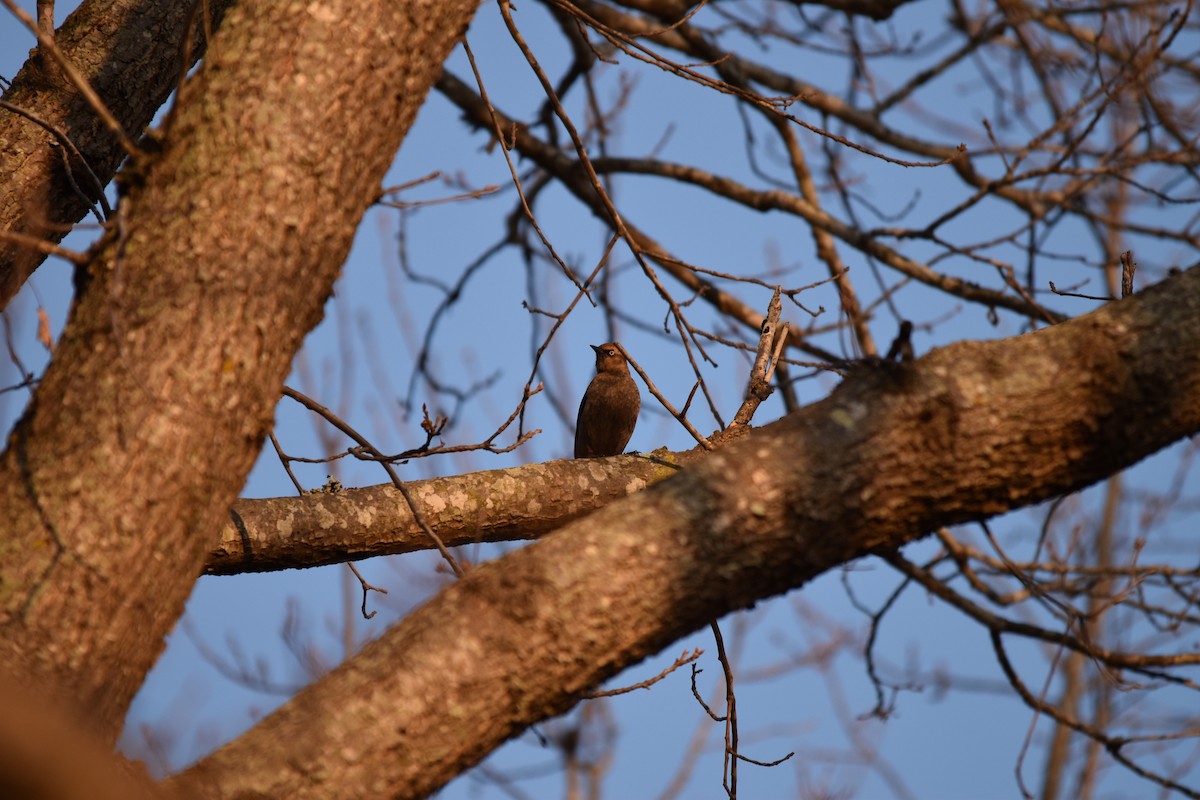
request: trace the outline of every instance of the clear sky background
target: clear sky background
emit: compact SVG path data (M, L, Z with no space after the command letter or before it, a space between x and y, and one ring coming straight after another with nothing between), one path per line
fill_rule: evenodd
M1032 743L1020 770L1036 788L1049 727L1013 698L991 652L986 631L922 592L909 589L884 619L875 647L881 671L910 685L887 722L868 716L875 698L859 654L870 622L854 603L877 609L901 581L882 563L865 559L720 623L738 659L738 703L743 753L768 762L795 750L800 755L778 768L741 767L740 781L745 798L783 797L826 789L846 797L1007 798L1020 796L1014 773L1027 735ZM486 263L436 328L438 380L464 389L487 377L488 387L460 405L411 375L441 289L402 277L399 234L410 270L448 284L504 234L503 216L515 203L502 153L461 123L458 111L434 92L402 147L386 183L397 186L437 171L467 187L502 187L483 199L422 207L406 215L381 207L368 212L322 324L309 336L289 383L331 407L391 453L421 443L420 406L453 417L443 437L449 442L478 442L512 412L549 324L521 306L560 310L571 300L570 288L543 265L528 270L512 247ZM348 625L356 645L375 636L447 581L433 556L419 554L364 562L366 579L391 593L368 598L378 617L360 619L358 586L345 566L199 580L184 618L131 709L121 747L159 769L177 770L248 728L311 678L306 665L333 666L344 656ZM613 189L623 214L684 258L705 267L798 286L825 278L806 226L782 215L745 212L681 187L623 176ZM668 141L672 158L762 184L750 171L742 122L725 97L627 59L610 69L598 94L612 103L622 69L636 81L611 141L616 154L642 156ZM669 784L697 728L706 731L705 754L681 797L719 797L721 725L704 721L684 668L649 690L590 704L593 714L609 715L619 740L604 792L610 797L654 797ZM568 457L577 400L593 372L589 345L609 339L604 313L583 302L555 336L538 377L547 387L530 405L525 428L543 431L514 454L449 456L410 463L400 475L412 479ZM664 310L619 248L614 257L617 336L678 407L694 381L671 337L661 336ZM494 5L484 3L468 36L496 107L524 117L542 101L533 77L503 28ZM484 762L488 774L523 778L512 796L478 773L458 778L438 796L448 799L563 795L555 752L526 733ZM898 292L896 313L918 322L918 353L952 341L1017 335L1025 323L1003 312L992 326L981 308L965 308L929 291ZM1196 564L1195 501L1200 481L1177 466L1193 449L1185 442L1147 461L1127 478L1130 489L1158 490L1182 473L1184 503L1156 524L1150 549ZM48 357L36 342L36 309L45 308L57 333L65 319L71 290L69 265L48 261L3 315L25 367L39 374ZM858 190L887 213L945 207L944 193L961 191L949 169L911 169L864 160ZM564 190L553 189L538 205L538 221L561 254L586 273L603 254L607 236ZM944 85L935 114L953 125L941 142L981 141L981 119L994 113L984 89L967 74ZM699 690L711 702L722 685L711 634L702 631L612 680L617 687L655 675L683 651L701 647ZM289 454L319 457L348 445L286 400L277 410L277 434ZM519 3L517 20L550 74L567 56L557 29L536 3ZM690 448L689 437L643 393L643 413L631 449ZM705 369L727 419L736 407L749 365L732 351L717 349L718 367ZM385 481L370 465L345 460L296 470L308 488L333 474L349 487ZM246 483L246 497L293 496L294 489L268 447ZM34 40L5 12L0 15L0 76L15 76ZM1138 250L1143 286L1196 258L1182 247ZM1015 547L1035 536L1045 513L1036 509L1009 514L993 528ZM797 74L820 75L837 63L814 47L774 53ZM1104 771L1101 797L1150 796L1150 787L1116 766ZM902 39L949 7L927 0L902 8L893 28ZM1093 266L1065 259L1053 280L1103 294ZM1029 685L1042 686L1047 654L1012 641ZM1100 510L1095 491L1066 507L1074 524L1094 525ZM953 226L976 227L975 240L1012 223L1001 215L971 214ZM846 247L852 274L869 301L879 296L867 264ZM6 430L24 408L28 392L0 393L0 419ZM404 195L405 200L445 198L461 190L436 179ZM804 403L823 397L837 380L829 375L797 384ZM896 332L897 316L881 309L871 326L883 348ZM827 285L802 296L807 307L837 308L836 293ZM937 268L983 281L978 265L948 259ZM1132 501L1121 522L1134 533L1145 523L1145 507ZM1074 315L1097 304L1053 297L1047 305ZM1051 251L1086 233L1064 226L1045 245ZM446 68L470 83L470 69L460 47ZM1179 693L1177 712L1196 718L1195 696ZM936 551L925 541L905 550L916 563ZM492 558L515 545L471 549L472 559ZM761 410L759 422L774 419L783 409L775 397ZM96 231L80 230L66 244L84 250ZM19 381L15 366L2 363L0 388ZM824 346L853 356L844 336L826 338ZM1192 209L1165 209L1162 216L1187 224ZM820 654L849 635L855 644L825 659ZM717 425L696 408L692 417L703 432ZM259 689L221 672L259 675ZM769 292L741 294L764 311ZM804 326L812 321L792 306L784 314ZM551 721L540 729L550 737L565 723ZM913 244L906 255L927 258L927 248ZM574 95L570 107L580 121L586 114ZM693 313L707 325L713 318L697 304Z

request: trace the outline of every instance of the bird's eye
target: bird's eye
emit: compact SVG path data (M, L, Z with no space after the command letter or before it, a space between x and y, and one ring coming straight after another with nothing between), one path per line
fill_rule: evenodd
M616 355L616 350L612 348L608 348L607 350L606 348L606 355L610 357Z

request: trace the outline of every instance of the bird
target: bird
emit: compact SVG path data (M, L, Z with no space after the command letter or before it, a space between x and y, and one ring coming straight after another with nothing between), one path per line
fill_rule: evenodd
M884 360L907 362L914 360L915 354L911 339L914 326L910 320L902 320L897 337L892 343Z
M616 341L599 345L589 345L595 353L596 374L588 386L581 401L577 419L574 452L575 458L595 458L622 454L635 428L640 407L640 393L629 371L623 348Z

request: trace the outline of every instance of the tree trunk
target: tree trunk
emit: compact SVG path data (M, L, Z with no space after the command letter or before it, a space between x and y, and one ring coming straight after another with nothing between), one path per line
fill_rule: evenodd
M130 701L161 649L270 427L281 386L303 337L317 322L364 211L375 200L382 178L451 48L461 37L478 3L329 0L312 4L242 3L230 9L199 73L184 86L158 152L128 168L118 224L106 236L89 267L90 285L77 299L53 361L0 461L0 516L6 527L0 560L0 664L26 679L55 687L88 711L102 735L115 740Z

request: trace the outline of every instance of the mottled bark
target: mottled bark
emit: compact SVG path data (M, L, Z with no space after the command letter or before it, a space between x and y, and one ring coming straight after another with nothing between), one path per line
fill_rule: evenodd
M1084 487L1200 429L1200 267L1133 297L1073 321L1006 341L953 344L911 363L877 362L856 370L831 396L712 453L690 468L469 573L246 734L175 779L173 786L216 796L306 797L424 797L528 725L564 711L600 682L724 614L801 585L818 574L879 548L896 548L938 527L981 519Z
M58 242L70 227L86 215L125 157L125 152L78 91L45 53L37 52L22 67L2 99L18 109L0 108L0 186L0 230ZM193 3L152 0L85 0L55 33L55 43L96 92L130 138L137 139L176 86L185 63L189 69L205 49L204 31L215 29L232 0L206 0L207 17L194 13ZM26 245L0 238L0 308L4 308L45 257ZM44 126L50 126L69 139L78 157ZM185 47L189 21L194 22L190 46Z
M478 3L325 0L319 3L243 3L231 9L210 46L203 69L184 87L160 151L131 170L120 229L111 231L89 267L90 286L77 301L34 400L12 434L0 464L0 515L7 533L0 541L0 664L27 680L51 686L89 712L101 734L115 739L127 708L173 626L270 427L284 378L306 332L316 325L362 215L377 195L380 181L453 45L460 39Z
M446 546L537 538L672 474L698 454L658 451L648 455L582 460L564 460L409 482L406 486L422 516ZM305 496L238 500L220 534L220 543L208 556L205 572L220 575L310 567L378 556L413 552L433 548L400 492L389 484Z

